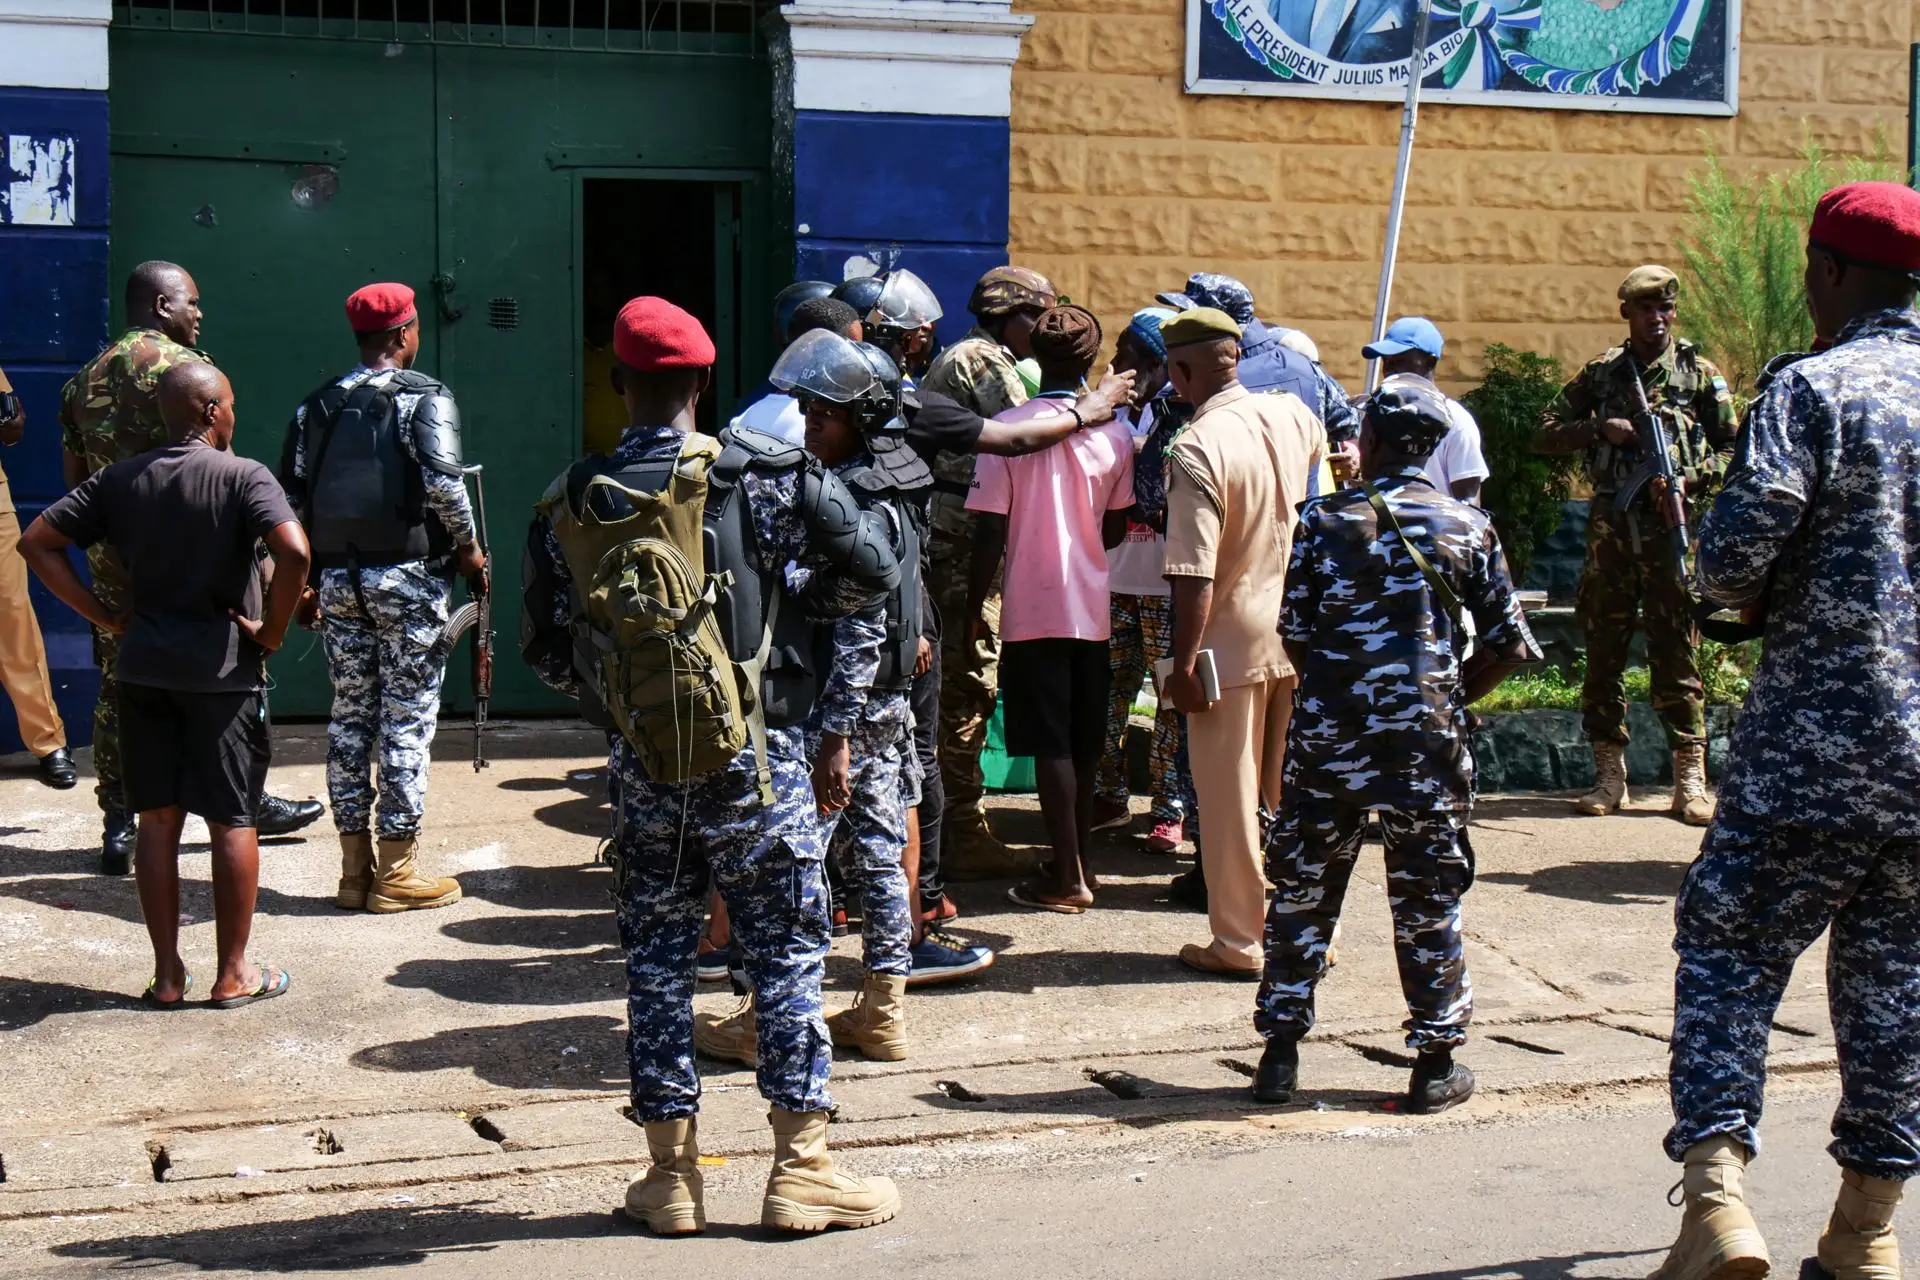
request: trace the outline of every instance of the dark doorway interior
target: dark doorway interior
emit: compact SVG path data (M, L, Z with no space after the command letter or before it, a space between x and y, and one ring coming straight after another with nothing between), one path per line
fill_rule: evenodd
M612 321L622 306L634 296L655 295L669 299L696 316L714 337L723 368L738 358L731 335L716 321L719 303L715 248L715 198L722 193L711 183L618 178L585 180L583 204L583 442L588 452L608 452L624 423L624 409L609 387ZM723 425L733 406L717 404L718 392L733 381L716 369L715 387L699 402L699 428L710 433Z

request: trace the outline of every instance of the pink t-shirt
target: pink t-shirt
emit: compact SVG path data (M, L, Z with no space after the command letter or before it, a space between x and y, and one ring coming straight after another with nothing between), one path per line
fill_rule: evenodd
M1105 640L1111 636L1108 561L1100 533L1105 512L1133 506L1133 444L1126 426L1113 423L1080 432L1042 451L1016 457L978 456L967 509L1006 515L1008 527L1000 632L1005 642L1053 638ZM995 416L995 422L1018 423L1067 413L1060 399L1038 398Z

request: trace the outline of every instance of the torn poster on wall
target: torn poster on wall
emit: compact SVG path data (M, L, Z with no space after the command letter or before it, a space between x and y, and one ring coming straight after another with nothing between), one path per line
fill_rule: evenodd
M0 169L0 225L74 226L76 221L76 145L73 137L5 134L4 167Z

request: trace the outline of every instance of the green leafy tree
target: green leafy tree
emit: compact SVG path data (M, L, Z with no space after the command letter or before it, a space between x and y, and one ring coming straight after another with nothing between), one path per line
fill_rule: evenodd
M1813 336L1803 284L1807 230L1819 197L1837 184L1865 180L1903 180L1898 167L1888 157L1883 138L1874 156L1830 158L1808 137L1798 166L1790 171L1736 177L1710 148L1704 168L1691 176L1687 213L1679 239L1689 287L1683 296L1683 325L1727 376L1738 400L1745 403L1764 364L1782 352L1807 350Z
M1524 580L1536 546L1554 533L1561 521L1577 457L1572 455L1538 455L1531 446L1544 410L1564 381L1562 368L1557 359L1495 343L1486 348L1486 374L1481 385L1462 398L1481 428L1484 455L1491 472L1483 487L1483 501L1494 520L1516 581Z

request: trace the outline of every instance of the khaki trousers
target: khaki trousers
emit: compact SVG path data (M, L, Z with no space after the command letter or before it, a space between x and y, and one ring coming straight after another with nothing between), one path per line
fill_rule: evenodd
M43 640L28 595L28 568L18 549L21 528L10 502L4 477L0 477L0 686L13 704L23 744L38 757L66 745L65 729L55 704Z
M1279 809L1285 748L1296 678L1291 676L1223 690L1221 698L1207 712L1188 715L1189 756L1200 816L1202 857L1207 888L1213 951L1225 962L1241 968L1259 968L1263 959L1263 931L1266 909L1258 808Z

